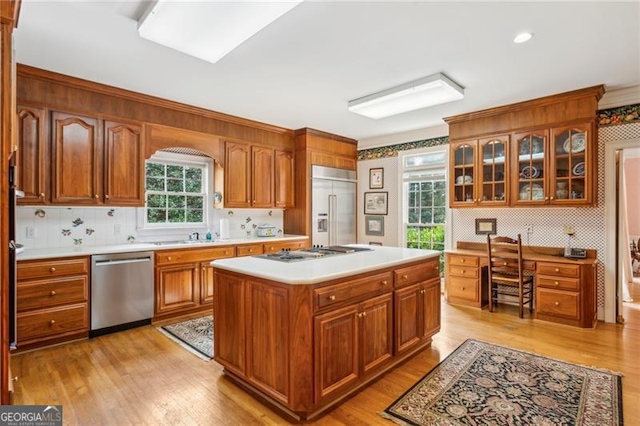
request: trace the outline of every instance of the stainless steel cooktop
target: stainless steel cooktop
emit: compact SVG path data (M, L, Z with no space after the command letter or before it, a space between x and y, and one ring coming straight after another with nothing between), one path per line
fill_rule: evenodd
M342 246L330 246L326 247L315 247L308 249L295 251L285 250L275 253L271 253L254 256L256 257L290 263L320 258L327 256L331 256L358 252L363 251L370 251L371 248Z

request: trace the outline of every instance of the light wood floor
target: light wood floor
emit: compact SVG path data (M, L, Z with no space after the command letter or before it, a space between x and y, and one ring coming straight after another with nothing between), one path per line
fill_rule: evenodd
M15 404L62 404L64 424L109 424L233 425L286 424L276 413L253 399L228 380L217 363L203 361L185 350L149 326L110 335L13 356L11 362L13 373L20 377L16 384ZM640 284L636 284L631 293L637 303L625 305L625 325L600 324L594 329L585 330L528 319L520 320L510 306L492 314L475 309L450 306L443 302L442 331L434 337L432 346L313 423L317 425L352 425L393 424L376 415L381 411L466 339L474 338L505 345L580 364L613 370L623 374L623 404L625 425L639 424L640 420L640 303Z

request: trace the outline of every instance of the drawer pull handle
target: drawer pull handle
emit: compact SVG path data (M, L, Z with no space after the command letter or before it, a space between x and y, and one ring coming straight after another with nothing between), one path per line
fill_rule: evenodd
M461 274L465 274L466 272L466 270L461 270Z
M463 291L465 290L465 289L464 285L463 287L460 288L462 292Z
M329 295L328 298L329 300L334 301L336 298L336 296L334 295Z
M230 253L227 251L225 251L224 254L227 255Z
M386 286L388 284L387 280L385 280L381 282L382 287L383 286Z
M465 262L465 259L461 259L460 262L463 263Z
M406 279L404 280L408 279L408 275L402 275L402 279Z
M254 249L250 248L249 247L248 252L252 253L250 252L253 252L253 250Z
M559 272L561 270L559 268L555 268L555 272Z
M172 257L171 256L167 256L167 260L170 261L172 260Z
M557 282L556 280L554 283L555 286L558 286L559 284L558 280Z
M50 270L51 273L56 272L56 268L55 267L51 267Z
M54 325L56 322L56 321L52 319L51 321L50 319L50 325Z
M50 293L51 296L55 296L56 294L55 290L52 290Z
M554 306L559 306L560 303L556 301L554 304L556 305Z

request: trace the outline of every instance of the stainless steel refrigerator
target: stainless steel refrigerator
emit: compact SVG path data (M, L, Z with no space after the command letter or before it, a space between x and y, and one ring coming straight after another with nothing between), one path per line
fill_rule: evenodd
M312 165L312 244L325 246L349 244L356 243L356 185L357 175L355 171Z

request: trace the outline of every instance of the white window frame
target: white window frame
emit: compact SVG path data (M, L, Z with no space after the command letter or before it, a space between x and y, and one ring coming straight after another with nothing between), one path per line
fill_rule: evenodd
M445 220L444 224L445 232L444 250L451 249L451 211L449 207L449 190L448 186L449 162L449 145L440 145L418 150L411 150L402 155L400 166L401 174L402 212L402 247L407 247L407 227L414 225L408 223L408 184L409 180L405 178L408 173L421 171L422 170L426 171L436 169L443 170L445 186ZM443 153L443 160L442 167L425 165L405 166L408 158L434 154L436 153Z
M210 228L212 221L210 216L212 212L213 184L213 161L208 157L166 152L159 151L145 161L145 207L138 208L138 229L145 230L195 229ZM198 166L203 168L204 195L203 216L203 222L193 223L147 223L146 188L146 162L155 162L175 165L190 166Z

